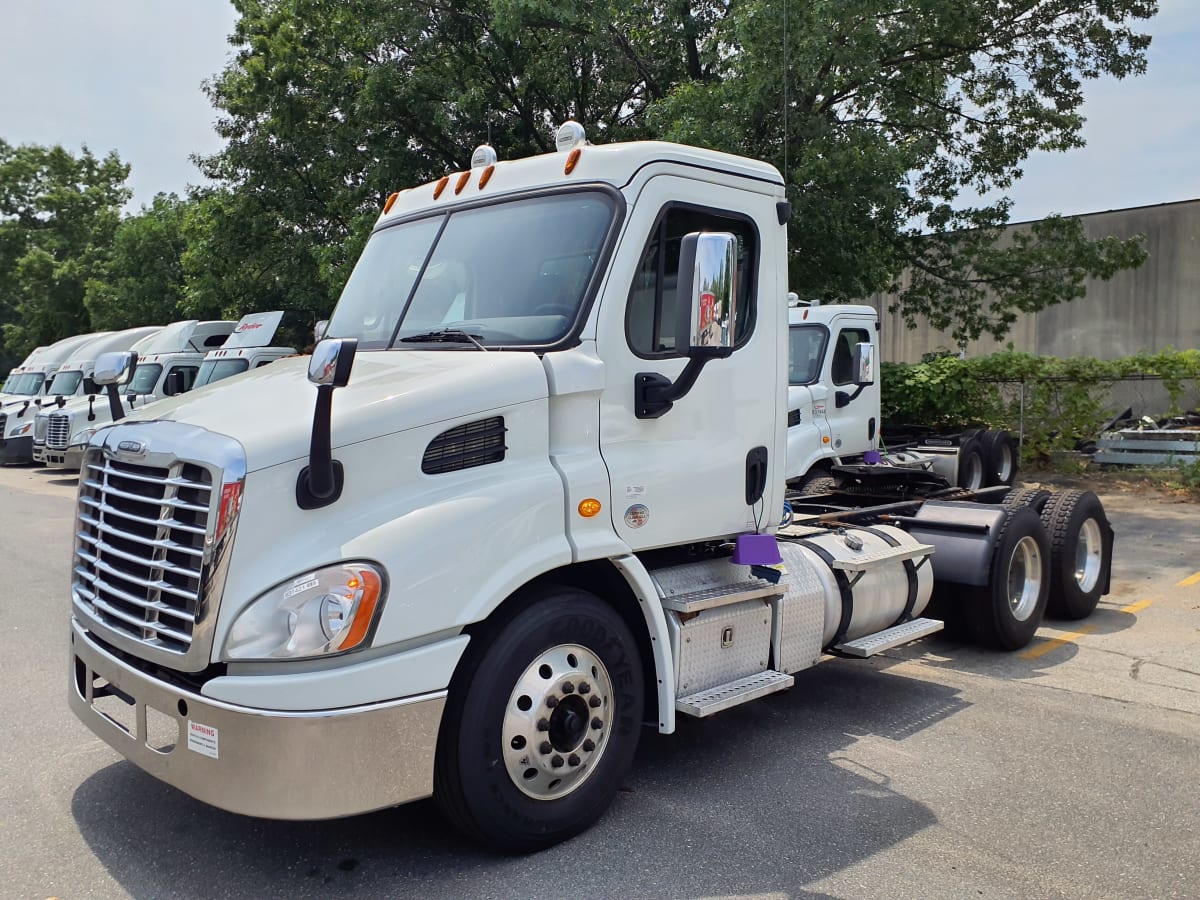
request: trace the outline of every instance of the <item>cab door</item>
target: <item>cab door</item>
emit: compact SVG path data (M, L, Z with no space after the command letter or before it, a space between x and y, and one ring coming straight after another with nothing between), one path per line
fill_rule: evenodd
M775 195L660 174L648 180L636 199L607 285L597 328L597 352L605 364L605 387L600 397L600 448L610 476L610 511L616 532L635 550L732 535L777 521L782 499L785 436L783 418L786 399L786 303L782 290L783 226L777 224ZM707 362L689 392L660 417L638 417L634 389L640 374L659 375L675 382L688 362L676 348L675 305L690 302L691 287L679 285L679 253L683 236L697 232L731 233L737 238L737 271L731 355ZM766 489L760 500L747 504L748 468L765 466Z
M841 457L857 455L874 448L878 432L881 397L878 375L873 384L860 387L855 383L853 361L855 346L860 343L876 344L874 321L860 317L837 316L831 321L830 350L827 355L827 380L830 395L827 399L825 413L834 454Z

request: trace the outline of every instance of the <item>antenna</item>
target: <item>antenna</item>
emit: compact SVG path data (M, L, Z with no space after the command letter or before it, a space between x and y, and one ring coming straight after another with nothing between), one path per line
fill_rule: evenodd
M785 185L785 197L789 180L788 156L789 142L788 119L788 87L790 71L790 60L788 38L788 12L789 4L788 0L784 0L783 33L783 51L784 65L783 88L783 107L784 169L783 174Z

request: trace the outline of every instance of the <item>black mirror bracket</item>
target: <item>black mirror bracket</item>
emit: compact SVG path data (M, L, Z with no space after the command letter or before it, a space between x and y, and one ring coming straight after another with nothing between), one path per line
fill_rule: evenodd
M637 419L648 419L661 417L673 407L674 402L683 398L693 387L701 371L710 360L728 358L732 353L732 347L694 347L689 354L689 361L675 382L660 373L638 373L635 377L635 414Z
M334 385L318 385L310 447L309 464L299 474L296 487L296 500L300 509L316 509L332 504L339 499L344 483L344 471L340 462L332 459L331 440L331 411Z
M844 391L837 391L835 394L835 407L840 409L846 407L858 397L863 391L867 385L865 384L859 384L852 394Z
M125 413L118 390L118 385L115 383L109 383L105 386L109 402L111 417L113 422L119 421L125 417Z

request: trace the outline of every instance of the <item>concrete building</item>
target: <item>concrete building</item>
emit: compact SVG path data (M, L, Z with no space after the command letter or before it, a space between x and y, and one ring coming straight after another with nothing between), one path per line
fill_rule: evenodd
M1200 348L1200 199L1080 215L1089 237L1145 235L1148 259L1140 269L1118 273L1111 281L1087 280L1085 297L1020 317L1007 337L1000 343L986 337L967 346L968 356L986 355L1010 344L1017 350L1062 357L1079 356L1116 358L1143 351ZM885 312L892 295L884 294L871 297L869 302L882 311L882 358L887 361L916 362L925 353L940 349L958 350L951 335L928 328L907 329L898 315Z

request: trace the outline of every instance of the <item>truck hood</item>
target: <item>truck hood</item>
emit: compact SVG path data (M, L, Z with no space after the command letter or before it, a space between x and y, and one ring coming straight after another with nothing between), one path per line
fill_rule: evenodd
M349 384L335 392L332 405L332 444L334 449L409 429L481 413L491 409L548 397L547 378L540 358L532 352L406 351L362 351L356 356ZM303 458L308 455L317 388L307 380L308 357L285 359L173 398L166 398L132 414L124 421L180 420L237 439L246 451L248 472Z

